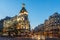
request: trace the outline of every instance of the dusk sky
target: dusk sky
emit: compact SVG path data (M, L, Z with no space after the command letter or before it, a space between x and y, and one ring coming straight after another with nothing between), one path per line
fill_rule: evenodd
M58 12L60 15L60 0L0 0L0 19L2 19L6 17L7 16L14 17L12 16L18 15L22 7L22 3L25 3L26 7L25 5L27 11L28 11L29 20L32 28L33 28L39 25L40 24L44 23L45 19L48 19L50 15L51 15L56 12Z

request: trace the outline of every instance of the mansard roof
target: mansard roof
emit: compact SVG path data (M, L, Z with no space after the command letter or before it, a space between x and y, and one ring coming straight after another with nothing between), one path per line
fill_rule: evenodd
M49 17L49 19L52 18L60 17L60 14L57 12L54 13L54 14Z

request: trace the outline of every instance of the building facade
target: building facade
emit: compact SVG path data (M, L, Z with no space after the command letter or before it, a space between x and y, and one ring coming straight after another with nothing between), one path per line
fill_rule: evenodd
M10 18L12 19L4 20L3 26L4 24L3 31L3 35L14 35L23 36L30 32L30 23L28 17L28 13L26 9L25 8L25 3L24 5L23 3L22 8L17 16Z
M46 40L49 39L47 40L51 39L50 40L54 39L59 40L60 36L60 14L58 14L57 12L55 13L54 14L50 16L48 20L45 20L44 24L42 25L44 26L40 25L35 29L36 31L40 32L41 33L39 34L44 36ZM38 30L36 30L36 29L37 29Z
M48 18L50 19L45 21L45 25L43 26L45 26L44 31L45 29L46 34L49 34L47 36L50 38L59 38L60 37L59 33L60 35L60 14L56 13L55 13Z

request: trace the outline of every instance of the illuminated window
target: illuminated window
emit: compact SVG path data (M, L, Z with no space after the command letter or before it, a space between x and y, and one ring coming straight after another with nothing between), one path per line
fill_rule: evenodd
M29 29L29 27L26 27L26 29Z
M24 25L23 29L26 29Z

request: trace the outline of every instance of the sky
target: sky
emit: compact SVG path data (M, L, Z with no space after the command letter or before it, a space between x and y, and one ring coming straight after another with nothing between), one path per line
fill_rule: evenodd
M6 17L7 16L14 17L12 16L18 15L22 7L22 3L25 3L25 7L28 12L29 21L30 21L31 28L34 28L40 24L43 24L45 20L49 18L49 16L55 14L53 13L58 12L60 15L60 0L0 0L0 19L2 19Z

